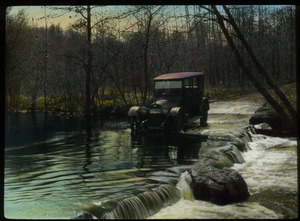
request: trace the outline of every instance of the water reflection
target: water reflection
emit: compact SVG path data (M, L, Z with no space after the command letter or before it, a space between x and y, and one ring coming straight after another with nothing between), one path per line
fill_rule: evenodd
M88 166L92 163L91 158L91 152L90 154L91 144L90 145L91 141L92 134L91 127L91 118L89 117L87 117L86 122L87 120L86 125L86 140L85 149L86 161L83 167L83 168L87 173L91 172L88 170ZM97 135L96 137L98 137Z
M153 172L164 171L170 167L190 164L198 158L198 152L204 139L198 138L193 139L186 137L181 137L172 135L166 136L149 136L145 137L143 145L136 146L132 145L131 140L130 130L126 121L105 121L93 118L87 119L78 117L70 118L63 116L59 117L49 115L45 118L44 114L12 114L6 116L5 127L5 137L4 206L6 218L68 218L76 216L76 211L80 211L80 205L95 202L101 202L111 199L116 199L128 196L160 184L162 182L173 182L175 177L180 175L170 171L168 176L164 173L156 173L154 178Z
M185 165L194 163L199 158L198 154L201 147L202 142L206 142L206 137L199 136L193 137L187 134L172 134L153 133L149 134L145 134L141 139L143 142L138 145L132 145L137 148L138 148L137 152L140 152L139 157L140 162L139 167L147 167L152 168L156 167L159 168L163 168L172 166L177 165Z

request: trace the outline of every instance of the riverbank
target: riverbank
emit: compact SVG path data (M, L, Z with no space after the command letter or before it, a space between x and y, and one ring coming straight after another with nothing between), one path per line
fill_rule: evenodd
M266 102L266 101L262 94L258 92L254 92L241 97L237 99L235 100L237 101L239 101L244 102L242 101L248 102L252 102L264 105ZM296 96L296 82L293 83L284 85L281 88L282 91L286 93L288 91L292 89L295 89L294 95L295 94ZM270 95L274 95L274 91L273 93L270 89L269 92L272 94Z
M211 102L232 101L251 102L259 104L266 106L266 101L264 97L258 92L250 93L250 90L240 90L232 88L205 88L205 93L209 98ZM94 111L92 111L92 116L110 118L117 117L127 117L127 114L130 107L135 104L131 104L123 105L119 98L115 100L118 100L114 102L111 100L104 100L103 104L94 108ZM24 113L43 113L44 106L43 99L38 99L36 109L32 110L32 105L22 96L21 96L19 108L10 108L7 113L13 112ZM71 117L84 116L83 112L75 111L75 107L73 111L71 108L64 109L60 108L52 108L46 113L57 116L64 116ZM280 87L285 92L292 90L293 96L296 96L296 82L289 84ZM293 103L297 103L294 100ZM62 104L59 106L63 106Z

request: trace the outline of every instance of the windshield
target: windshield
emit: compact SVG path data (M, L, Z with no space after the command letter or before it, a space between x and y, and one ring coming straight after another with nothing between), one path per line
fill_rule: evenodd
M155 91L156 95L164 95L169 94L167 95L174 94L179 94L181 91L182 85L182 81L156 81L155 84Z

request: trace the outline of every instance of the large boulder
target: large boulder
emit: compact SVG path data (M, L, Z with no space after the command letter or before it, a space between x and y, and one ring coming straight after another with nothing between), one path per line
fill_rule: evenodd
M273 130L281 130L283 126L283 123L280 117L274 109L270 108L260 108L253 114L249 120L249 123L254 125L264 123L268 124Z
M281 136L279 137L297 136L297 130L294 130L288 127L287 126L282 120L279 115L275 112L275 110L271 108L266 108L264 107L259 109L253 114L249 120L249 123L253 125L253 128L256 133L271 136Z
M244 200L250 196L247 185L243 178L237 171L227 168L221 169L199 163L194 164L189 173L192 179L191 185L195 198L201 200L209 201L216 204L223 205Z

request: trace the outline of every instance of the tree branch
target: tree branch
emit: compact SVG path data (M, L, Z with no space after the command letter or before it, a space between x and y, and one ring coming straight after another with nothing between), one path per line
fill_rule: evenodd
M297 113L282 91L281 90L268 75L263 67L256 57L253 51L241 32L234 20L228 8L224 5L223 6L223 7L228 16L230 23L235 31L238 37L241 41L246 49L257 69L259 74L265 79L267 83L273 90L275 92L282 102L287 108L292 118L296 123L297 119Z
M87 15L86 17L82 12L82 11L84 8L83 7L79 8L78 6L75 6L75 12L79 13L84 19L87 19Z
M295 129L295 124L291 121L289 117L284 111L277 101L271 96L265 88L263 88L260 82L246 66L240 54L228 32L223 21L223 19L216 7L214 4L212 7L215 15L217 16L218 22L227 40L229 45L234 53L244 72L247 76L252 82L257 89L265 98L275 110L277 112L284 122L286 122L288 126L294 129Z

